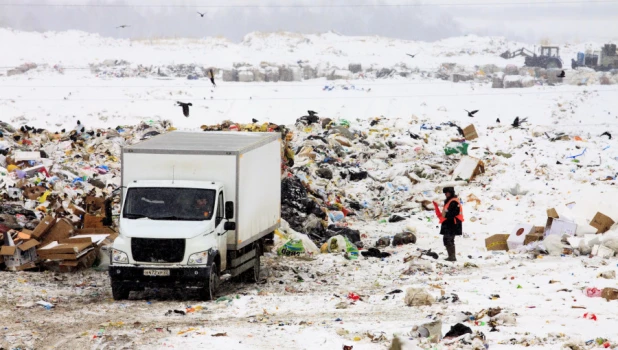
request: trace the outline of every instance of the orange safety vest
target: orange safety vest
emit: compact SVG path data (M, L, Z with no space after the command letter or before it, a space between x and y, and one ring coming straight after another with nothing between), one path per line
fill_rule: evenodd
M463 213L463 209L460 202L458 198L451 198L444 206L442 214L445 215L446 215L449 206L452 201L456 201L458 203L460 211L458 215L454 218L460 220L460 222L463 222L464 220ZM456 225L457 221L455 220L454 220Z

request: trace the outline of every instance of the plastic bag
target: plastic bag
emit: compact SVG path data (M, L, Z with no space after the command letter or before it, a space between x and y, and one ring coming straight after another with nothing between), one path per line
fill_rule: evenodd
M358 259L359 253L358 248L353 244L345 237L341 235L330 237L327 241L322 247L322 252L327 253L346 252L351 259Z
M316 255L320 253L320 251L314 243L305 235L294 231L290 236L290 239L277 249L277 254L280 256L307 257L311 257Z

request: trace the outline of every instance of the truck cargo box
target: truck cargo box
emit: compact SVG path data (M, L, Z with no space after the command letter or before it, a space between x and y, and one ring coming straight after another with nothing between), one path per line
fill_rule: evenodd
M211 132L183 132L175 131L153 137L148 140L123 148L121 163L123 187L134 181L149 180L182 180L223 182L227 196L226 201L233 201L236 226L235 232L228 232L227 244L229 250L237 250L275 230L280 224L280 206L281 188L280 155L281 139L279 133ZM125 187L123 197L127 194Z

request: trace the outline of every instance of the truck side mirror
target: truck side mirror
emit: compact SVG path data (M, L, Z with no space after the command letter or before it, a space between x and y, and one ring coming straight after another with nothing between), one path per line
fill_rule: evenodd
M229 201L225 203L225 215L227 220L230 220L234 218L234 203L231 201Z
M224 230L227 231L235 231L236 229L236 223L234 222L230 222L228 221L224 223Z

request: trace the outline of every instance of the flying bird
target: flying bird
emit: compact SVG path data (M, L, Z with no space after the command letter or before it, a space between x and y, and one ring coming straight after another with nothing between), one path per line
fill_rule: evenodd
M201 13L199 11L197 12L201 17L205 17L203 16L207 13Z
M130 25L121 25L115 28L117 28L117 29L121 28L125 29L124 28L130 27Z
M612 140L612 135L608 132L607 131L602 134L600 135L603 136L608 136L610 140L611 138Z
M415 55L410 54L406 54L409 56L412 58L413 58L417 55L419 54L413 54Z
M474 113L475 115L479 110L470 111L464 110L468 113L468 117L474 117Z
M565 72L563 69L561 72L557 77L560 78L564 78L566 77Z
M309 116L313 116L317 115L317 112L310 110L306 111L308 112Z
M183 114L185 117L189 117L189 111L190 113L189 107L192 106L192 103L182 103L184 102L177 101L178 106L181 106L183 111Z
M208 76L210 79L210 80L214 87L216 87L215 78L214 72L213 69L210 69L208 72Z
M500 119L498 117L496 120L497 123L500 123Z

